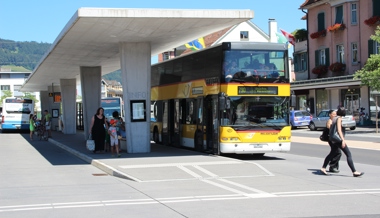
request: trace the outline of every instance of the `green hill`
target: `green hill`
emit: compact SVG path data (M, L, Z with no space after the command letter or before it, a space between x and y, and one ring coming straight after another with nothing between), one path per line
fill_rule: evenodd
M39 43L34 41L28 42L22 42L10 40L0 38L0 66L3 68L7 68L14 72L29 72L33 70L50 47L53 44L49 43ZM103 76L104 79L111 80L115 80L121 83L121 72L122 71L118 70Z
M24 68L28 71L32 71L38 63L48 49L50 48L51 44L49 43L39 43L34 41L28 42L19 42L11 40L1 39L0 37L0 66L19 66Z

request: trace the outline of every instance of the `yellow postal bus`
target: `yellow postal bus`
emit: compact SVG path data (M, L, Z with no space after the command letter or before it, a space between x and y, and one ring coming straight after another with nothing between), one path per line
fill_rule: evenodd
M290 93L288 52L286 44L245 42L226 42L215 46L152 65L151 74L151 101L152 105L151 122L151 137L157 143L174 146L191 148L197 150L216 154L225 153L247 153L263 155L268 152L286 152L290 150L291 127L289 121Z

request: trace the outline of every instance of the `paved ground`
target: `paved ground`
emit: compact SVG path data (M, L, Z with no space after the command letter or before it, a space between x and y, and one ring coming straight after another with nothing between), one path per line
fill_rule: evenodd
M90 163L110 175L133 180L138 182L151 181L157 181L189 179L205 176L211 177L216 175L206 169L214 166L221 165L232 166L240 163L236 160L218 156L210 155L189 150L159 145L151 143L151 153L133 154L129 154L124 151L120 158L112 158L110 153L95 154L87 150L85 144L86 141L81 130L74 135L66 135L59 132L52 132L53 137L48 139L50 142L75 155L88 163ZM328 145L324 142L321 142L318 137L310 137L292 136L292 142L305 142L315 144ZM355 147L358 148L380 150L380 142L355 141ZM371 127L359 127L353 131L347 131L347 134L367 134L376 137L375 128ZM248 165L249 170L258 171L257 166L252 165ZM186 167L193 167L195 171L189 171ZM240 176L236 171L232 174L235 176ZM170 172L169 174L162 172ZM228 173L224 176L229 176Z
M235 157L217 156L176 148L152 144L152 152L143 154L131 154L123 153L121 158L112 158L110 153L94 154L85 149L85 140L82 132L72 135L66 135L59 132L53 132L53 137L48 141L38 141L28 142L28 134L0 134L3 150L0 157L3 161L1 187L0 209L1 217L52 217L67 217L78 216L103 217L107 216L124 217L127 211L129 217L152 217L152 211L155 217L320 217L345 217L359 215L366 217L379 217L380 189L378 183L380 165L356 163L357 168L366 172L364 177L354 179L347 165L342 164L341 173L323 177L319 172L319 168L328 148L321 155L309 156L286 153L278 153L268 154L262 158L254 158L250 155ZM293 141L299 140L304 143L293 143L299 147L321 147L318 145L302 146L311 143L327 145L317 139L321 132L300 129L293 131ZM358 129L365 137L355 134L350 135L351 139L357 140L370 138L375 142L380 137L369 129ZM120 179L116 177L106 176L104 172L128 179ZM355 210L348 210L347 205L354 206ZM65 150L80 158L75 158ZM65 149L59 149L53 143ZM379 151L373 151L375 157ZM97 168L84 163L90 163ZM368 141L361 143L365 145Z

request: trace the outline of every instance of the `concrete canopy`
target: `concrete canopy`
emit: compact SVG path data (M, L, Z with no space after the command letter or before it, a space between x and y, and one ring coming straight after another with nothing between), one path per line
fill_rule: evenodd
M113 8L80 8L73 16L56 39L49 50L45 55L20 90L25 92L34 91L47 91L49 86L53 84L59 84L60 79L72 79L79 75L79 66L101 66L103 75L114 71L120 69L119 42L150 42L152 56L174 48L184 44L197 38L253 18L253 11L249 10L192 10L170 9L135 9Z

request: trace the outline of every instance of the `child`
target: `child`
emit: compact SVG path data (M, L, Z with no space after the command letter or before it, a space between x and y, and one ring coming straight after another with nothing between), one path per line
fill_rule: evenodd
M118 157L122 156L119 154L118 143L117 129L116 128L117 120L112 119L110 122L111 126L109 127L108 132L110 136L110 144L112 153L112 157L114 157L114 151L116 148L117 157Z
M32 142L33 140L33 136L35 129L35 124L34 115L32 114L31 113L29 118L30 128L30 138Z

